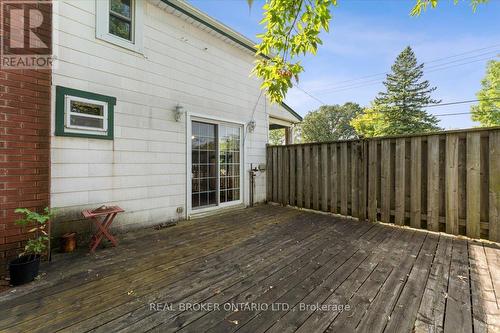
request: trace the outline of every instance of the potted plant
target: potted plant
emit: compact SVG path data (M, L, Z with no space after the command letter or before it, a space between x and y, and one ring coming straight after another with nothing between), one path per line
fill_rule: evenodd
M40 214L25 208L17 208L14 213L22 214L25 216L14 223L24 227L32 225L33 227L28 232L33 234L33 238L29 239L26 244L24 250L17 259L14 260L9 263L10 281L11 285L19 285L33 281L38 274L41 254L46 250L49 239L46 229L47 224L53 215L53 212L47 208L44 209L44 213Z

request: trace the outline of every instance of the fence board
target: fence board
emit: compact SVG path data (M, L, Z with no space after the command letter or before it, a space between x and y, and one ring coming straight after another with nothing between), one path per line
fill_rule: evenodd
M411 176L410 191L411 195L410 200L410 225L415 228L421 228L421 182L422 160L422 146L420 137L411 137L411 171L410 169Z
M351 187L351 216L355 217L359 217L358 196L359 198L359 167L358 163L359 151L359 144L353 143L351 146Z
M445 188L446 208L446 232L455 235L459 233L458 212L458 202L459 198L458 193L458 149L459 137L455 134L446 135L446 161L445 165L446 169L445 176L446 190Z
M369 141L368 148L369 148L368 157L368 220L371 222L375 222L377 219L377 141L373 140Z
M274 146L273 151L273 159L272 157L273 163L273 197L272 201L274 202L278 202L278 181L279 177L278 170L278 148Z
M313 196L312 200L312 208L315 210L319 210L319 194L320 190L319 185L319 148L318 144L313 146L312 157L312 175L311 173L312 181L312 188L311 188Z
M282 203L283 201L283 192L284 194L283 187L284 174L283 169L284 171L283 164L283 160L284 150L279 148L278 153L278 168L277 166L278 172L278 195L277 202Z
M428 170L427 174L428 178L427 183L427 229L433 231L439 231L439 152L440 138L436 135L428 137Z
M272 183L273 179L272 166L272 148L268 147L266 149L266 162L267 166L266 175L266 199L271 201L272 197L272 189L273 191Z
M320 183L321 193L321 210L324 211L328 211L328 146L327 144L323 144L322 146L321 144L321 179Z
M308 145L304 147L304 197L305 195L304 202L304 207L307 208L311 208L311 153L310 155L311 146Z
M359 220L366 221L367 217L367 157L367 141L361 141L360 146L360 150L358 158L358 165L360 166L359 177L359 187L360 189L358 205L359 207Z
M466 233L468 237L476 238L480 238L480 150L480 142L481 140L480 133L467 133L466 150L466 169L467 177L466 175L467 187L466 197L467 202L466 207L467 221L466 228Z
M337 165L338 167L337 154L337 144L331 144L330 147L330 178L331 176L330 183L330 211L333 213L337 213L338 201L338 195L337 197L338 189L338 170Z
M290 182L289 195L289 204L293 206L296 204L295 201L295 191L297 175L296 172L296 152L297 148L296 147L293 147L289 148L290 171L289 178Z
M500 242L500 177L498 173L500 169L500 130L490 134L489 141L490 158L489 161L489 239L496 242Z
M404 226L408 220L413 228L422 228L426 225L429 230L465 235L476 238L487 237L491 240L500 241L500 175L500 127L487 129L475 129L416 136L280 146L274 146L266 148L268 168L266 190L267 200L275 202L358 217L359 220L382 221Z
M406 184L405 177L406 177L405 172L405 155L406 141L403 137L403 139L397 139L396 144L396 153L395 170L396 174L395 181L395 223L398 225L404 225L405 219L405 182Z
M289 196L289 188L290 184L289 173L290 166L289 157L289 149L287 148L283 150L283 174L284 178L283 183L283 191L282 202L283 206L288 204Z
M381 197L380 195L381 203L381 221L388 223L390 222L390 211L391 189L391 143L390 139L385 139L387 140L382 140L381 147Z
M348 192L347 185L348 179L347 177L348 169L347 148L347 144L348 143L344 142L340 145L341 149L340 162L341 166L340 173L340 184L341 192L340 197L341 207L340 212L343 216L348 214L348 207L347 203L348 197Z
M297 206L300 207L304 207L303 197L304 185L304 179L303 156L303 148L302 146L298 146L296 151L297 155L296 171L297 173Z

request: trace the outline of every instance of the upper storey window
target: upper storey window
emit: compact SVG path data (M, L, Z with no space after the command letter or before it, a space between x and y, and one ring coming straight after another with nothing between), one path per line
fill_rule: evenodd
M142 38L143 6L143 1L135 0L96 0L96 37L111 43L136 52L142 53Z
M133 19L133 0L110 0L109 23L109 32L114 35L130 41L132 41Z

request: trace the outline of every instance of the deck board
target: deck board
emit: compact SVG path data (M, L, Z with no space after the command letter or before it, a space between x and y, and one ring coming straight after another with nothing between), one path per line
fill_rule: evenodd
M48 272L41 280L0 295L0 332L58 332L145 332L353 332L481 332L500 331L500 247L496 244L365 222L270 205L252 208L184 223L168 229L144 231L124 236L117 248L100 249L94 256L68 256L42 268ZM187 310L179 307L186 303L220 304L221 309ZM258 305L267 304L269 309L258 308L235 311L222 305L245 303ZM316 310L303 305L349 305L350 311ZM151 303L169 303L173 309L166 311L154 311L149 308ZM282 307L271 310L273 304Z

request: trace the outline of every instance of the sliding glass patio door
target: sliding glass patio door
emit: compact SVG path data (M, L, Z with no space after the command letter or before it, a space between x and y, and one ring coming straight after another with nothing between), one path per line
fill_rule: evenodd
M213 123L197 121L192 121L191 130L191 171L192 175L191 188L191 207L193 210L235 203L241 200L241 126L233 125L229 125L225 123Z

